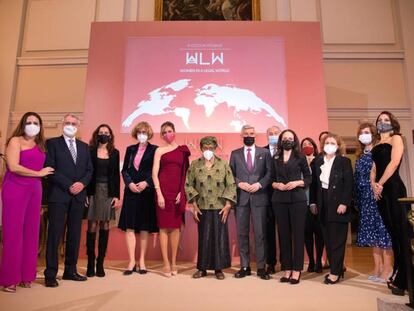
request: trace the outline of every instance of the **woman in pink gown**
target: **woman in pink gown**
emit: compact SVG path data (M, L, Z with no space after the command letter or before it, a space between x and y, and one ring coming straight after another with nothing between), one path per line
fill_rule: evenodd
M3 229L3 251L0 268L0 284L5 292L16 292L16 285L28 288L36 277L40 216L42 189L41 178L53 173L53 167L43 167L45 160L45 142L42 121L39 115L33 112L27 112L23 116L14 132L7 141L6 148L6 157L7 167L2 186L2 199L3 207L2 211Z
M186 198L184 188L186 174L189 164L189 158L190 152L187 146L183 145L178 145L175 141L175 128L173 123L167 121L161 125L161 135L166 145L157 149L155 153L153 170L152 174L154 185L156 192L156 205L157 221L160 232L160 243L161 251L164 263L164 275L168 277L177 274L176 262L180 233L180 229L183 223L183 219L186 203ZM172 255L171 262L171 267L168 255L168 243L169 235L171 240L171 251Z

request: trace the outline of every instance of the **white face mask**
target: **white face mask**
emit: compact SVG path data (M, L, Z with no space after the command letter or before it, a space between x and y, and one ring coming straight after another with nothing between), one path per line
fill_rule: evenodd
M211 158L214 156L214 152L210 150L205 150L203 153L204 158L207 160L213 159Z
M324 152L329 155L331 155L335 153L336 153L337 149L337 146L329 144L326 144L324 147Z
M362 144L367 145L369 145L372 141L372 134L360 134L359 136L359 140Z
M77 132L77 127L70 125L65 125L63 128L63 133L67 136L71 138L73 138Z
M138 134L137 137L137 141L138 139L139 143L143 144L143 143L147 142L148 138L148 135L146 134Z
M40 126L39 126L35 124L26 124L25 127L24 131L27 136L32 137L33 137L39 134L40 130Z

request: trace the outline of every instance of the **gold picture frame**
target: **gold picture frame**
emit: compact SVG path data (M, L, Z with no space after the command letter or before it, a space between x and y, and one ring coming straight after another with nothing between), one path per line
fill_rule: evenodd
M260 20L260 0L179 0L155 0L155 21L174 21L195 20L200 21L223 20L241 21Z

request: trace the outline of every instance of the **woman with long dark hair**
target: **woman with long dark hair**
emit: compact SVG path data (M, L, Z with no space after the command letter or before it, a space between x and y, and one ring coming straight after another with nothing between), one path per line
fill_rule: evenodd
M310 272L322 273L322 258L324 246L323 234L318 216L318 212L316 208L308 206L305 229L305 244L307 253L309 258L309 262L307 271ZM301 142L301 151L305 156L309 167L312 171L312 162L318 154L318 149L316 144L312 138L306 136ZM306 190L308 201L309 204L309 189ZM316 250L316 258L315 260L314 253L314 247Z
M87 276L91 277L95 275L99 277L104 277L105 273L103 265L108 243L109 231L109 221L115 219L115 207L118 203L120 195L120 179L119 152L114 146L114 135L112 130L108 124L102 124L97 127L93 133L89 144L93 169L92 179L87 188L88 197L87 202L89 206L88 209L87 253L88 257ZM95 256L95 245L97 229L99 225L98 252L98 257ZM96 273L95 270L95 257L96 259Z
M6 292L16 292L16 285L28 288L36 277L37 258L42 190L41 178L53 173L54 169L50 167L43 168L45 160L45 144L43 124L41 117L36 112L27 112L22 117L19 123L6 144L6 159L7 167L2 186L2 205L3 252L0 270L0 284Z
M404 144L400 132L400 124L394 115L387 111L382 111L376 119L376 125L380 138L378 142L372 150L372 157L374 162L371 172L371 183L383 222L391 236L393 252L394 252L394 265L393 274L388 283L392 293L396 295L404 295L404 292L407 288L407 266L411 264L408 246L408 240L413 231L408 229L406 214L411 207L398 203L398 199L407 196L407 192L404 184L399 174L399 170L404 150Z
M277 153L274 159L274 173L272 203L279 230L281 252L281 268L284 272L284 276L280 280L282 283L299 284L304 261L304 249L305 227L307 208L307 197L305 191L311 181L311 175L309 167L305 157L300 151L300 146L298 138L295 132L289 129L284 131L280 134L277 149Z

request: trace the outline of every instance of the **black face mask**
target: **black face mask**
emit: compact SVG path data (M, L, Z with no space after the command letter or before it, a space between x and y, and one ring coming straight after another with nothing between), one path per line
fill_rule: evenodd
M283 140L281 144L283 149L288 151L294 148L295 146L295 142L293 141L287 140Z
M377 127L378 132L381 133L385 133L389 132L393 130L393 126L391 124L382 122L378 122Z
M98 135L97 138L98 142L102 144L108 143L110 141L110 137L109 135L101 134L102 135Z
M244 136L243 141L246 146L252 146L255 142L255 137L245 137Z

